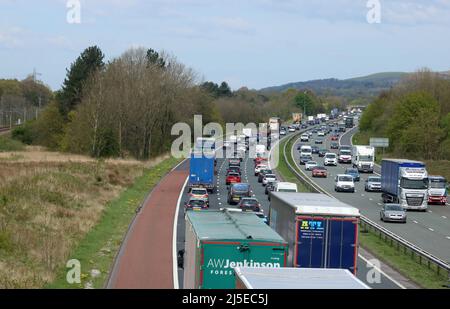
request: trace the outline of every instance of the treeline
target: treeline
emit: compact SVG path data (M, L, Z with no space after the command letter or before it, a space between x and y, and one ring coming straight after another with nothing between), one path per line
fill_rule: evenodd
M389 91L383 93L370 105L361 117L360 126L362 134L379 137L386 137L390 139L390 146L389 153L413 159L437 160L441 159L448 160L450 156L450 80L437 73L424 69L406 77L401 83Z
M246 124L267 122L269 117L276 116L289 121L293 113L306 111L309 115L327 111L335 107L342 107L343 103L340 99L318 97L312 91L291 89L281 93L267 95L245 88L233 91L225 81L219 85L213 82L200 82L195 72L186 67L173 56L157 52L152 49L136 48L127 51L120 56L105 63L103 53L99 47L94 46L86 49L74 62L68 70L61 90L57 91L48 105L36 121L30 121L13 131L13 137L25 143L42 145L54 150L85 154L95 157L132 157L144 160L168 151L174 138L171 134L172 127L175 123L182 122L192 126L195 114L203 114L203 123L216 122L222 124L240 122Z

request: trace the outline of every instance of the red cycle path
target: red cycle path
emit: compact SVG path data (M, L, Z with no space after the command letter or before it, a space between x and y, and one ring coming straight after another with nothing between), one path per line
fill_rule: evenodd
M117 259L108 287L120 289L173 289L173 253L172 249L173 233L173 223L180 192L188 176L188 171L181 166L168 174L154 189L146 201L140 213L136 218L128 234Z

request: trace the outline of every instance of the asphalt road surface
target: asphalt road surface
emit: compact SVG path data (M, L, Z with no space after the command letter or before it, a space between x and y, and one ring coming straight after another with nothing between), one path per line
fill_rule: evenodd
M253 159L247 158L242 162L241 166L243 169L242 178L243 176L242 182L246 182L250 184L253 190L254 196L258 199L262 206L264 213L268 214L269 210L270 204L264 191L262 184L258 183L257 178L254 174L254 166ZM216 194L210 194L210 209L219 209L225 207L235 207L227 204L227 187L225 183L225 175L228 164L228 160L224 159L218 159L216 182L218 190ZM367 262L360 258L358 260L358 278L360 279L371 287L376 289L380 288L385 289L397 289L401 287L394 282L394 281L382 274L380 283L374 283L368 282L367 277L368 272L374 270L367 266ZM185 232L184 213L184 202L188 200L188 192L185 187L183 195L180 201L178 218L177 219L177 240L176 249L177 251L184 249L184 236ZM183 270L178 268L178 276L179 288L183 288Z
M407 211L408 221L406 224L396 223L385 223L380 220L380 211L382 204L381 193L378 192L374 193L365 192L364 187L364 183L368 176L374 175L361 173L361 181L355 183L356 193L338 193L334 191L334 177L338 174L344 173L345 169L351 167L351 164L338 164L338 167L327 166L328 174L328 178L311 178L311 172L305 171L305 167L301 165L301 170L318 185L333 196L344 202L360 209L363 215L376 222L408 241L420 247L424 250L446 261L450 261L450 210L448 206L430 205L428 212ZM314 133L309 143L302 143L297 140L292 151L297 165L299 166L299 152L297 149L298 145L303 144L314 145L314 141L319 137ZM358 131L354 128L341 137L340 145L351 145L351 136ZM330 135L326 137L324 147L337 154L337 150L330 150ZM319 158L318 155L313 155L313 160L317 161L320 165L323 165L323 158ZM379 165L375 170L376 173L381 173ZM323 148L321 144L318 148Z

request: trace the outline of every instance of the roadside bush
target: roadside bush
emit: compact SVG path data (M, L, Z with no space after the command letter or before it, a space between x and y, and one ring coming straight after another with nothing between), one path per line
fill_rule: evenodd
M34 128L35 122L36 121L32 120L26 122L22 125L12 130L12 138L21 142L27 145L32 145L36 137Z

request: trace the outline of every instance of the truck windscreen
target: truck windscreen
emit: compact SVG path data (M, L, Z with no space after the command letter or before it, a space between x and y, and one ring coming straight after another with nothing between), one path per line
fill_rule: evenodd
M366 156L360 155L359 157L360 161L369 162L373 162L373 156Z
M417 190L423 189L427 189L428 187L428 180L427 178L420 180L415 180L404 178L402 178L401 181L401 187L405 189L419 189Z
M446 188L446 182L444 181L430 181L430 188L441 189Z

